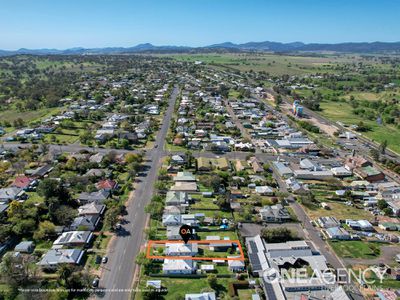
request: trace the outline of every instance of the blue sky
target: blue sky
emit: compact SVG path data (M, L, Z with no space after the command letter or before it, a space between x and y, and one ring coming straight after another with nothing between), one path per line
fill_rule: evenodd
M2 0L0 11L0 49L37 48L50 48L128 46L149 42L158 45L177 45L200 46L229 41L238 43L250 41L273 41L288 42L297 41L331 43L353 41L400 41L400 0L278 0L274 1L266 0L126 0Z

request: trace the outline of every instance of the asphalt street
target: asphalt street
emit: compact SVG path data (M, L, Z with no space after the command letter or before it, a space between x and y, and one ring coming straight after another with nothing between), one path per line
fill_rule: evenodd
M137 185L132 197L128 200L127 207L127 213L121 229L110 247L108 255L108 262L104 267L100 281L100 288L105 289L105 293L97 298L115 300L125 300L130 298L130 290L132 287L133 278L136 265L135 260L145 239L145 236L143 231L146 225L147 215L144 211L144 207L149 203L154 191L154 184L157 177L158 171L162 164L163 150L166 136L174 109L174 105L178 94L178 89L174 88L160 129L156 138L156 142L153 149L149 150L146 155L148 171L145 176L140 178L141 182Z

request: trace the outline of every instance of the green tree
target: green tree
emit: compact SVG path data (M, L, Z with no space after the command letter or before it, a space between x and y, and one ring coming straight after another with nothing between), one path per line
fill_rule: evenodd
M385 153L388 143L386 139L383 141L382 141L379 147L380 153L385 154Z
M298 239L297 235L292 231L286 227L277 227L275 228L266 228L262 229L261 234L261 236L265 239L267 243L280 243L294 240Z
M0 276L2 280L6 282L10 285L19 287L24 285L36 276L37 268L36 264L34 262L34 256L15 256L13 252L9 252L4 255L0 264Z
M161 295L161 294L160 290L152 286L148 286L142 293L142 296L144 300L148 300L159 299L161 300L165 298Z
M381 199L379 201L378 199L377 206L380 210L383 210L388 207L388 204L385 200Z
M382 210L386 217L387 216L391 216L393 214L393 210L389 207L387 207Z
M57 198L59 203L64 203L70 199L70 195L68 190L64 187L62 183L57 180L48 178L41 181L38 186L37 191L39 195L44 197L47 201L51 198Z
M215 289L216 288L218 283L217 280L217 276L214 274L209 274L207 277L207 282L209 286L213 289Z
M33 236L35 240L42 240L47 239L55 235L55 229L56 229L55 225L51 222L46 220L40 223L39 222L38 230L35 231Z
M107 226L110 228L114 228L118 221L120 213L120 211L118 207L112 207L107 210L107 211L104 218L106 226Z

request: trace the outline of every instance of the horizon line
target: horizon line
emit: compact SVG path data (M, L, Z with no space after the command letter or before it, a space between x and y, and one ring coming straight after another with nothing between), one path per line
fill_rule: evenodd
M267 42L284 44L288 44L301 43L305 45L309 45L314 44L320 45L324 44L327 45L350 44L356 44L365 43L369 44L378 43L387 43L389 44L400 43L400 40L394 41L384 41L380 40L370 41L353 41L331 42L304 42L300 41L284 42L269 40L264 40L260 41L234 42L228 41L210 44L199 46L181 45L175 44L154 44L151 42L145 42L139 43L129 46L96 46L92 47L84 46L74 46L63 48L52 47L32 48L22 47L11 49L7 49L0 47L0 51L4 51L13 52L24 50L43 50L64 51L74 49L85 49L89 50L94 49L121 48L125 49L132 48L143 45L150 45L156 47L171 47L194 48L206 48L212 46L223 44L228 44L241 45L251 43L262 43Z

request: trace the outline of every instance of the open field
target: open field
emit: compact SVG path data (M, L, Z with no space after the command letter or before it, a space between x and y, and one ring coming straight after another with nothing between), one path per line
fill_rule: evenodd
M370 259L377 258L380 253L380 246L383 244L363 241L332 241L328 243L332 246L332 247L338 256L344 258L357 258Z
M351 96L353 96L355 100L377 101L387 101L392 99L400 95L400 91L386 91L378 93L368 92L353 92L349 93L343 97L347 100L349 100Z
M339 121L347 125L356 124L361 121L370 126L371 130L362 134L371 139L379 143L387 140L388 144L388 148L392 149L393 151L400 152L400 145L398 142L400 139L400 130L393 126L385 125L379 125L376 121L368 120L360 116L354 115L352 112L352 107L348 103L344 102L327 102L323 101L320 105L322 109L321 115L330 119L334 121Z
M364 219L371 220L374 218L372 214L362 209L358 209L354 207L348 206L344 204L336 202L326 202L329 204L330 210L325 209L321 207L310 208L306 206L303 206L311 219L316 219L320 217L332 215L332 211L334 211L335 217L338 219Z
M211 53L209 54L169 54L168 56L180 61L185 61L189 62L198 61L214 66L229 69L243 71L248 71L252 70L257 71L264 71L273 75L282 75L286 74L291 75L297 75L314 73L323 71L328 73L334 71L329 66L340 63L349 62L351 58L344 56L299 56L283 55L263 53L225 53L223 54Z
M15 120L19 118L21 118L26 122L31 122L36 121L43 118L48 117L59 112L60 112L60 108L44 108L42 109L35 110L29 111L24 111L22 112L12 109L1 111L0 112L0 120L5 121L11 122L11 123Z
M18 56L18 64L22 64L28 61L28 60L35 65L35 67L41 70L52 68L55 71L71 71L76 72L89 71L93 71L101 67L101 64L96 64L92 62L87 62L77 63L73 61L63 60L51 60L42 58L38 58L32 59L32 57L26 56ZM6 58L2 58L2 62L6 64L12 65L13 63L12 61ZM0 72L11 73L9 70L0 68Z

